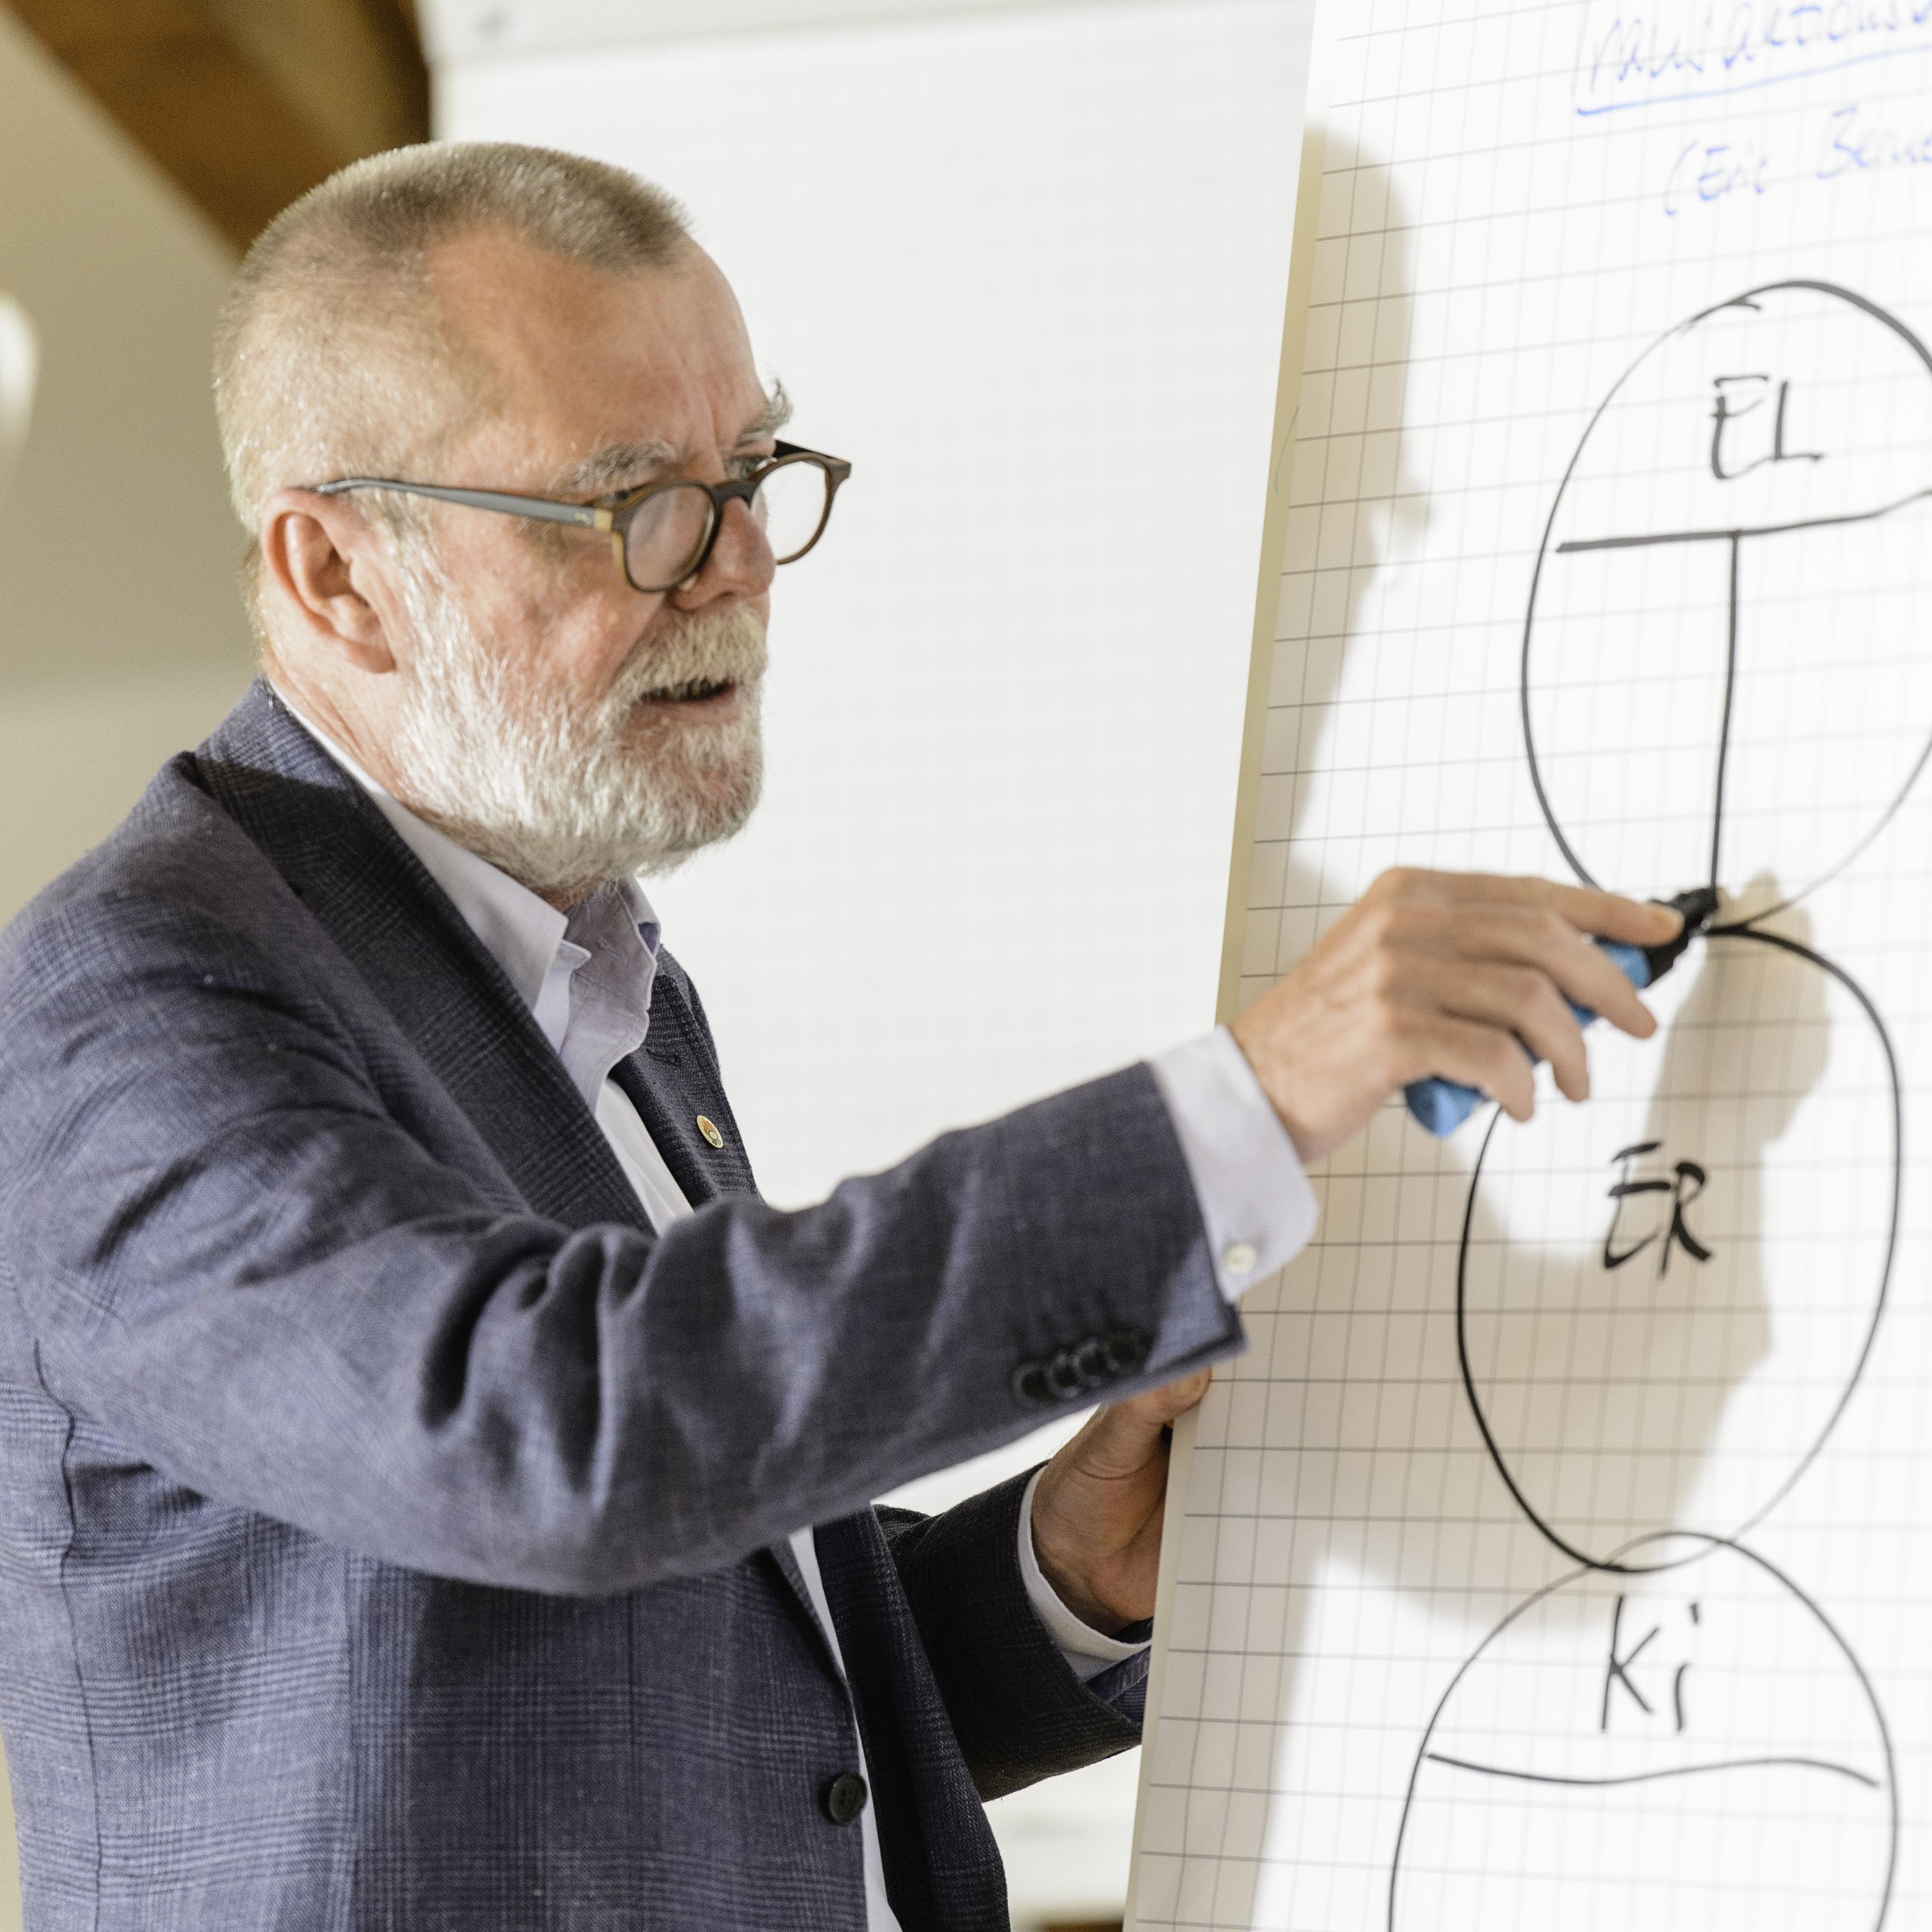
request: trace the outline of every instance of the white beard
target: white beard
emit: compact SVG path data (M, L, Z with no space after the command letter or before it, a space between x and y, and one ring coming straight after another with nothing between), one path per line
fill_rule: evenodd
M495 651L483 642L468 612L440 572L420 565L404 573L416 642L396 746L397 767L410 794L404 802L459 843L539 893L574 893L622 874L661 874L742 828L758 801L763 775L759 695L766 661L764 624L748 608L696 614L626 664L604 697L588 703L542 669L538 660ZM646 734L634 712L643 696L687 685L730 682L740 687L739 716L722 723L655 718Z

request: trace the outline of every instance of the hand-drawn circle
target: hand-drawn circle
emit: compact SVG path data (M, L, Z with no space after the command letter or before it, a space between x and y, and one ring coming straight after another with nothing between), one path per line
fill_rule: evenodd
M1580 1107L1545 1107L1521 1127L1495 1112L1472 1177L1457 1258L1456 1341L1464 1390L1495 1468L1530 1522L1572 1562L1614 1572L1631 1568L1608 1551L1678 1527L1730 1539L1748 1533L1797 1483L1832 1433L1864 1372L1886 1304L1897 1246L1902 1185L1902 1102L1896 1054L1875 1007L1848 973L1792 939L1750 927L1714 931L1653 996L1676 1011L1650 1043L1606 1036L1593 1045L1593 1100ZM1813 1379L1748 1377L1774 1316L1780 1359L1816 1368ZM1716 1520L1685 1521L1694 1484Z
M1390 1866L1387 1932L1476 1923L1496 1929L1626 1923L1658 1932L1708 1925L1720 1889L1757 1932L1881 1932L1895 1880L1899 1823L1894 1754L1882 1707L1859 1658L1816 1600L1768 1560L1732 1540L1673 1532L1666 1539L1702 1544L1690 1562L1633 1565L1621 1575L1588 1566L1566 1573L1508 1612L1459 1668L1436 1704L1415 1753ZM1684 1826L1717 1841L1686 1848Z
M1760 872L1784 878L1789 904L1850 862L1890 820L1932 754L1932 663L1910 645L1925 623L1918 559L1932 536L1932 352L1902 322L1858 294L1824 282L1789 280L1750 290L1666 331L1619 376L1592 414L1552 501L1530 584L1522 650L1520 710L1538 805L1566 862L1583 882L1663 896L1702 883L1730 886Z

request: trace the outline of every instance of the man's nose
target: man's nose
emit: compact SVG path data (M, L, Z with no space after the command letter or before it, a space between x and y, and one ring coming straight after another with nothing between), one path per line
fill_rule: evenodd
M671 601L682 608L697 608L722 599L750 600L766 594L776 569L773 554L764 531L743 500L734 498L726 502L716 542L700 569L671 593Z

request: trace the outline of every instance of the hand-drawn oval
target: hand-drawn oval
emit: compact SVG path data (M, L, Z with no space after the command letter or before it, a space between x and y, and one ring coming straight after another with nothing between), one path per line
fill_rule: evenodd
M1877 1932L1886 1918L1897 1857L1898 1818L1894 1756L1885 1718L1862 1666L1823 1612L1787 1576L1748 1550L1715 1539L1676 1539L1676 1556L1623 1576L1587 1568L1570 1573L1509 1612L1456 1672L1430 1718L1412 1772L1389 1879L1388 1932L1597 1926L1696 1932L1720 1922L1764 1932Z
M1630 1540L1678 1527L1735 1538L1761 1519L1809 1466L1848 1401L1871 1349L1890 1277L1900 1208L1900 1091L1892 1049L1874 1010L1850 976L1792 938L1742 928L1702 940L1652 994L1660 1032L1646 1043L1603 1029L1592 1036L1592 1097L1582 1106L1546 1105L1521 1126L1496 1114L1472 1177L1458 1262L1457 1338L1466 1390L1496 1467L1520 1506L1552 1544L1576 1562L1608 1568Z
M1553 502L1532 582L1522 643L1521 706L1532 778L1544 815L1569 865L1583 880L1657 896L1775 871L1797 896L1849 861L1894 811L1932 751L1932 656L1918 646L1929 617L1918 560L1932 537L1932 353L1905 325L1848 290L1793 280L1754 290L1688 320L1653 343L1612 387L1588 425Z

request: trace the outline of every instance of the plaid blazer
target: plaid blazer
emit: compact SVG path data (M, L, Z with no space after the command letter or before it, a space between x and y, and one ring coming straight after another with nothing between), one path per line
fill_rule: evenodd
M1018 1484L931 1520L867 1507L874 1494L1022 1434L1048 1400L1130 1391L1189 1371L1236 1346L1178 1143L1150 1075L1137 1068L956 1135L800 1214L758 1199L695 992L671 960L658 974L647 1046L617 1072L697 1213L655 1234L586 1107L502 971L365 798L259 684L206 744L165 766L124 826L20 915L0 946L0 1708L34 1932L773 1928L862 1932L860 1833L828 1796L862 1727L892 1897L906 1929L1006 1928L1003 1879L980 1800L1125 1748L1138 1733L1123 1686L1082 1687L1027 1606L1016 1561ZM834 1670L783 1538L811 1522L850 1678Z

